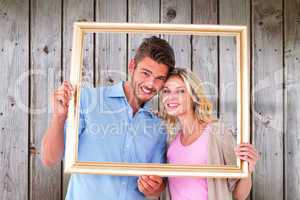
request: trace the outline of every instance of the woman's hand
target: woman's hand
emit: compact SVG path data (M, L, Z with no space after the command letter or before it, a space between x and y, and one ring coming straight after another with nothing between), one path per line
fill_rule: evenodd
M255 167L256 164L259 159L259 156L256 150L253 146L253 145L246 143L242 143L244 144L240 144L235 150L236 156L239 157L240 160L243 160L249 163L249 172L252 173L254 171Z

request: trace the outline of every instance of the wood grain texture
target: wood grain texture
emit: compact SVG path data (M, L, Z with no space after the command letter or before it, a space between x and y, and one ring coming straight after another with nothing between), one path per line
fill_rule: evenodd
M92 0L80 1L82 0L64 0L63 9L63 80L69 80L70 70L70 65L72 49L73 23L77 21L94 21L94 1ZM94 76L93 71L94 71L93 52L94 49L93 44L93 35L89 34L83 39L85 39L83 47L84 47L83 74L83 79L86 85L87 84L93 85ZM69 180L69 175L65 174L63 176L63 200L66 193Z
M252 87L253 105L252 113L253 133L253 141L257 149L261 153L261 158L257 165L254 175L253 199L258 200L262 199L267 200L283 199L283 109L283 43L283 35L282 0L267 1L256 0L252 2L252 35L253 39L252 43L253 49L253 67L252 71L253 77Z
M47 1L43 1L31 0L31 66L32 71L31 82L31 94L30 99L32 111L30 121L30 163L30 199L35 200L57 200L61 199L61 165L59 164L51 169L44 166L41 161L41 140L51 117L50 96L54 89L60 85L61 73L61 0Z
M127 52L127 48L126 33L97 33L96 36L96 70L95 68L96 84L97 86L102 85L111 85L116 83L122 80L126 80L126 75L127 63L126 58ZM96 21L99 22L126 22L127 18L127 8L126 1L111 0L97 0Z
M218 100L219 96L218 91L218 54L218 38L212 36L208 37L202 36L192 36L192 68L194 73L200 78L203 83L206 96L209 98L213 105L213 112L214 116L218 117ZM193 0L193 24L218 24L218 4L217 0Z
M182 1L180 0L172 0L174 1L166 0L161 0L161 23L166 23L187 24L191 24L192 20L191 11L191 0ZM174 49L175 53L176 66L191 69L191 36L165 35L161 36L166 39L171 45Z
M237 126L237 117L236 119L237 111L236 109L237 103L236 97L237 93L237 70L236 53L237 51L236 46L236 42L234 37L220 37L219 62L220 63L219 70L219 82L220 100L219 104L220 114L220 119L225 123L227 127L233 129L231 130L236 130ZM231 0L220 0L219 3L219 23L225 25L225 24L232 25L243 25L247 26L250 32L250 6L249 1Z
M284 31L285 38L284 45L285 43L284 49L285 69L284 71L285 75L284 84L285 82L284 105L284 121L285 161L284 165L285 177L285 200L289 199L300 200L300 195L299 191L300 185L300 118L300 55L300 0L286 0L284 8L284 25L285 23Z
M159 23L160 21L160 1L158 0L154 0L150 1L146 0L129 0L128 3L128 22L137 23ZM128 62L135 57L136 50L142 42L144 38L146 38L151 36L153 35L147 34L129 34L128 37ZM159 99L157 94L151 101L152 109L156 111L158 111L159 107ZM128 73L126 77L130 76ZM158 36L160 35L155 35Z
M271 1L255 0L250 1L232 0L189 0L185 1L175 0L157 0L153 1L139 0L118 1L98 0L79 1L79 0L32 1L0 0L0 78L2 82L0 86L0 165L0 199L16 200L37 199L60 199L66 192L69 176L63 176L58 165L53 169L48 169L41 166L40 155L40 141L49 119L48 112L50 108L48 96L50 91L60 84L60 68L61 50L63 57L63 80L69 78L72 37L72 23L78 20L110 22L175 23L187 23L232 24L250 25L249 10L252 17L252 38L251 45L253 57L251 65L252 77L252 115L253 141L261 156L254 174L252 200L300 199L299 186L300 178L299 129L299 83L300 71L299 32L300 4L299 0L275 0ZM219 110L223 118L230 122L235 121L235 91L233 71L234 61L229 58L233 51L233 41L220 40L219 46L216 38L202 38L182 36L164 36L175 47L177 67L191 67L204 82L217 85L217 92L211 87L205 88L212 97L215 107L215 114ZM126 79L126 65L143 36L128 37L126 42L123 35L98 37L95 42L91 33L85 40L84 55L84 79L86 83L99 85L110 84ZM42 114L28 114L27 110L29 103L33 110L40 110ZM36 70L30 78L28 74L29 68ZM219 55L220 67L216 64ZM166 194L161 199L170 199ZM99 59L104 56L110 59ZM62 42L60 36L64 36Z
M183 1L179 0L172 0L174 1L166 0L161 0L161 23L187 24L192 24L192 0ZM192 59L191 55L192 51L192 36L167 35L162 35L162 38L166 39L170 44L174 50L175 56L176 67L192 69ZM164 200L169 200L171 199L168 187L165 192L161 198Z
M24 200L28 199L28 183L29 185L28 168L29 164L28 157L28 138L29 134L28 127L28 119L29 76L28 72L29 68L29 51L28 47L29 39L29 19L28 15L29 11L29 2L25 0L24 1L6 0L0 2L0 25L1 29L0 34L0 93L1 97L0 102L0 199L11 200Z

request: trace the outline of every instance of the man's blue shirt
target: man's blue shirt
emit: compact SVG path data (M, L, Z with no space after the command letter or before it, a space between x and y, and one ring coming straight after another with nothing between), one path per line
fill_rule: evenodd
M112 86L94 88L84 87L81 89L80 112L80 122L78 154L78 161L110 162L139 163L165 163L166 132L162 122L150 109L150 102L147 103L133 115L132 109L128 103L124 92L123 85L124 81ZM69 184L66 200L94 200L98 199L111 200L136 200L145 198L143 194L137 189L137 181L138 177L129 176L92 175L84 174L72 174Z

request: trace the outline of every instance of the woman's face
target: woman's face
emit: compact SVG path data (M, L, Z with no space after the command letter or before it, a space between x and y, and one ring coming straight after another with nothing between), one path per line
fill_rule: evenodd
M174 75L174 76L169 77L164 86L162 90L162 102L165 109L167 113L168 114L172 116L178 117L178 116L186 114L192 112L192 99L188 92L186 87L182 79L178 76Z

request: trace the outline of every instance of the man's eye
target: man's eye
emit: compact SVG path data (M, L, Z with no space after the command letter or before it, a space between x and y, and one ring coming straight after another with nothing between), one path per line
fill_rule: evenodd
M151 75L147 72L143 71L142 73L146 76L150 76Z
M160 77L158 78L159 80L164 82L166 79L165 77Z

